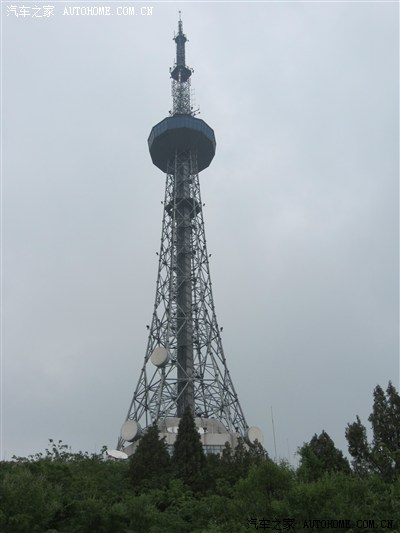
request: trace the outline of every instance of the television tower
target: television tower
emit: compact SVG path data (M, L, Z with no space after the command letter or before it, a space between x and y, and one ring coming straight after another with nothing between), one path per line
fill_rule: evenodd
M153 162L166 176L166 183L155 301L143 367L122 429L117 448L131 454L146 427L156 422L168 445L172 446L176 436L180 418L187 407L191 408L206 453L220 453L227 441L234 447L239 436L251 444L257 440L263 445L263 433L256 427L248 427L228 370L221 340L221 330L218 326L213 299L200 190L199 173L209 166L215 154L216 144L214 132L203 120L196 118L191 102L190 86L192 71L186 64L185 55L186 36L183 32L182 20L179 16L178 31L174 38L176 45L176 62L171 70L173 106L169 116L154 126L148 139L149 150Z

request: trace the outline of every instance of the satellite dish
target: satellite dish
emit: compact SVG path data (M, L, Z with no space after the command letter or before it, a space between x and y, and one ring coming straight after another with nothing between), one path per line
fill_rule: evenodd
M128 459L128 455L125 452L117 450L111 449L107 449L106 452L107 455L115 459L125 460Z
M250 427L249 427L246 433L246 439L249 444L254 444L256 440L263 446L264 442L264 437L262 432L258 427L254 426Z
M140 437L142 433L141 427L139 423L134 420L132 420L128 419L123 425L121 429L121 436L125 441L132 442Z
M169 359L169 353L165 347L161 346L157 346L153 351L151 356L151 360L152 364L159 368L163 367L168 363Z

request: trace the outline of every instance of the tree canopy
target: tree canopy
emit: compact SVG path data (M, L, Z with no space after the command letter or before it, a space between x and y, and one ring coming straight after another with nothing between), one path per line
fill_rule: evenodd
M375 387L373 409L370 418L374 438L368 443L365 429L359 418L346 429L353 469L325 431L315 435L299 449L300 464L297 470L284 462L274 463L260 446L248 448L242 440L233 451L228 444L221 455L204 455L191 411L182 418L172 458L169 454L156 426L149 427L129 461L104 460L103 454L71 453L67 445L51 440L49 448L44 453L0 463L0 531L6 533L157 533L221 533L228 531L243 533L257 527L262 530L269 520L271 530L275 524L282 530L302 530L310 519L332 519L345 517L353 523L368 518L374 519L375 530L379 530L380 521L384 520L388 530L400 530L400 487L398 471L399 429L399 396L390 382L387 391ZM307 525L307 529L317 531L318 527ZM351 532L353 527L336 529Z
M350 466L348 460L344 457L342 452L335 447L334 443L328 434L323 430L318 437L316 433L309 443L305 443L299 450L300 462L298 473L299 477L307 481L314 481L322 477L327 473L342 472L346 474L350 473Z
M370 473L376 473L386 480L398 479L400 475L400 396L390 381L385 393L378 384L373 393L373 409L368 419L371 424L373 436L372 442L368 442L366 429L358 416L353 424L348 424L346 431L349 452L353 459L352 464L356 473L363 475Z
M165 440L159 438L159 430L156 424L152 424L147 430L138 443L135 453L129 458L130 466L129 464L132 483L136 490L143 488L152 488L161 487L166 484L170 468L170 458Z
M201 487L203 481L205 464L205 456L199 433L197 430L191 409L187 406L179 423L177 436L174 445L174 449L172 459L172 465L173 471L176 477L183 480L185 483L194 489Z

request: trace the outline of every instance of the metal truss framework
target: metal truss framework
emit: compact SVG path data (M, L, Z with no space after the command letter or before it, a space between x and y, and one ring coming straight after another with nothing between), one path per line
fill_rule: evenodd
M181 114L194 115L191 106L191 82L189 77L186 81L172 80L172 90L173 108L171 113L172 115Z
M248 428L226 364L213 299L197 164L197 153L192 151L176 152L174 157L168 161L160 251L155 302L144 363L136 389L126 419L133 419L145 427L165 417L181 416L188 397L195 417L215 418L221 421L229 431L245 434ZM163 368L155 367L150 360L152 353L160 345L169 351L169 360ZM193 353L180 356L180 344L186 344ZM124 442L121 436L117 448L122 449Z

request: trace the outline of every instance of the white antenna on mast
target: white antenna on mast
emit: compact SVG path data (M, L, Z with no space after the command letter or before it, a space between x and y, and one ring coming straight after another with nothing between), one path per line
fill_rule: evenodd
M271 405L271 414L272 424L273 434L274 446L274 450L275 454L274 461L277 462L277 449L276 444L275 427L274 425L273 410Z

